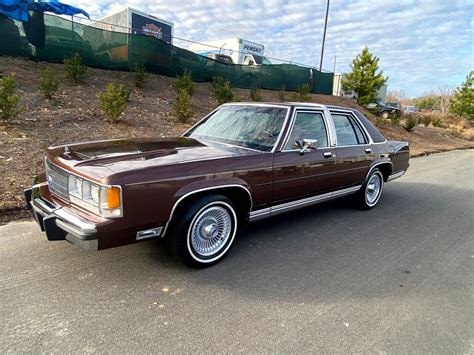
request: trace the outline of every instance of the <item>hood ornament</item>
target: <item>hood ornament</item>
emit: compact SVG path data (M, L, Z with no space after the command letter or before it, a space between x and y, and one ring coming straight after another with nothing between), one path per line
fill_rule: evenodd
M69 147L66 146L64 149L64 153L63 154L68 157L70 158L70 153L72 152Z

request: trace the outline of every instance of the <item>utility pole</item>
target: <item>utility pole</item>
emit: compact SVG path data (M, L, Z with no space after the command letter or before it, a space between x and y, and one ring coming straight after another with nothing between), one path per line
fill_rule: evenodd
M333 73L337 72L336 71L336 56L335 54L334 58Z
M327 6L326 10L325 23L324 28L322 45L320 62L320 66L319 70L322 71L323 58L324 52L325 41L327 25L328 20L328 16L329 10L330 0L327 0Z

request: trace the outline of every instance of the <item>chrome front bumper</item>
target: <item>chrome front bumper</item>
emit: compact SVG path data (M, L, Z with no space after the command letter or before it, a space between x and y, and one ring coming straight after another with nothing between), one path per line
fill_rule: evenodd
M70 211L63 207L59 207L46 200L34 193L35 188L39 188L39 185L25 191L25 197L26 201L31 208L35 219L39 225L42 231L46 233L48 240L66 240L87 250L98 250L97 230L96 225L74 214Z

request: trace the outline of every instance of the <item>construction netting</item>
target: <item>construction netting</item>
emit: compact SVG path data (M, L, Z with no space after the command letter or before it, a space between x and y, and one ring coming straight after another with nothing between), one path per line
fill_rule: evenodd
M50 62L63 62L64 59L78 52L87 66L112 70L129 70L138 64L145 66L147 71L173 77L182 73L186 70L191 72L194 82L210 82L214 76L221 76L229 80L232 86L242 88L258 87L273 90L279 90L283 87L289 91L295 91L303 84L309 83L313 93L332 94L333 80L333 73L324 73L314 69L293 64L249 65L225 64L172 45L153 37L112 31L82 24L54 15L32 12L28 22L19 22L0 15L0 54L33 58Z

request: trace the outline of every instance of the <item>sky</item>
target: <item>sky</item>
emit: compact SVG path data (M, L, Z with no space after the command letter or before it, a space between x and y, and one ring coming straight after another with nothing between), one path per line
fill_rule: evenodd
M336 72L347 72L354 57L366 46L376 56L380 58L379 66L388 78L388 90L402 90L407 97L415 97L444 85L454 87L460 84L474 67L474 1L452 0L385 0L332 0L330 6L323 67L326 71L333 71L336 56ZM301 1L287 0L132 0L121 2L114 0L98 0L91 2L84 0L69 0L65 3L80 7L89 12L91 18L96 19L129 6L174 23L174 33L176 37L198 41L216 40L237 37L264 44L267 56L319 67L320 56L326 6L326 0ZM176 40L175 45L186 47L185 42Z

